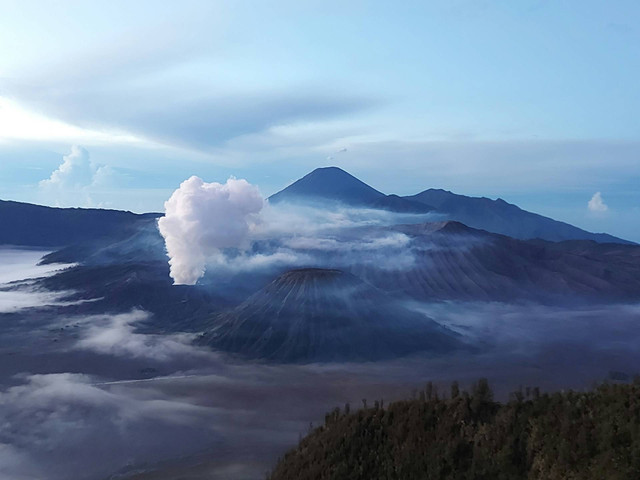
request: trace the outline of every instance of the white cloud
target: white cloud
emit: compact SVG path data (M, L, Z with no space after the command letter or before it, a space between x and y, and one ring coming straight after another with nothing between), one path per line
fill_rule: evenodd
M89 185L93 182L93 178L96 169L91 165L88 151L82 147L74 145L71 149L71 153L64 156L62 164L51 174L50 178L40 182L40 186L44 188L51 187L59 187L63 188L76 187L83 187Z
M92 195L96 189L108 187L115 183L116 175L113 169L106 165L99 165L91 161L89 153L83 146L73 145L70 154L63 156L63 160L59 167L51 173L50 177L39 182L39 186L43 192L52 197L56 205L61 206L102 206L92 200Z
M180 356L207 356L206 352L201 351L191 345L192 336L188 334L168 334L160 335L136 333L135 324L149 318L149 313L140 310L125 314L88 317L85 321L89 324L89 328L83 333L75 348L81 350L88 350L103 354L111 355L119 357L144 358L160 361L168 361Z
M27 280L51 275L64 268L72 266L74 264L52 264L40 265L39 262L50 251L43 251L15 248L0 247L0 284Z
M36 113L5 97L0 97L0 141L13 140L56 141L68 142L79 141L95 144L115 143L122 144L146 144L143 140L128 134L100 131L82 128L63 121Z
M81 302L67 302L63 301L64 297L69 295L71 292L58 292L40 291L27 288L23 288L19 290L4 290L0 289L0 313L13 312L27 308L39 308L53 306L75 305Z
M48 252L42 251L23 250L15 248L0 248L0 313L9 312L14 312L23 308L38 307L53 305L68 305L70 302L63 302L64 297L68 296L70 292L52 292L33 288L32 279L52 275L62 269L72 266L74 264L60 264L38 265L39 260Z
M608 206L604 202L600 192L596 192L592 197L588 203L588 207L589 211L596 213L603 213L608 211Z
M286 267L291 268L304 265L314 264L316 260L312 255L307 254L285 248L279 248L274 251L266 253L258 253L244 252L240 255L229 257L222 254L216 255L207 259L207 267L211 267L216 269L220 273L226 274L231 272L235 273L239 272L280 267Z

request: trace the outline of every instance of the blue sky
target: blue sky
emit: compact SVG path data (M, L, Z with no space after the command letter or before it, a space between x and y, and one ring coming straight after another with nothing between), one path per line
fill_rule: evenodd
M640 3L633 1L494 1L346 2L320 1L42 2L0 1L0 198L63 206L99 206L139 211L158 210L181 181L194 174L208 181L224 181L230 175L247 178L268 196L317 166L338 165L386 193L411 194L433 186L465 194L501 197L525 208L595 231L605 231L640 242L640 48ZM587 208L597 191L605 207Z

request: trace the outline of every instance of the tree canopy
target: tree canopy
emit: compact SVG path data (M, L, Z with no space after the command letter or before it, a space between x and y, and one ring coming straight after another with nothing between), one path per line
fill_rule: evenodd
M391 403L385 409L381 401L354 412L335 410L327 414L324 425L315 429L280 460L270 476L270 480L375 480L449 479L462 480L573 480L594 479L626 480L640 477L640 381L629 384L604 384L589 392L568 391L541 394L537 388L514 392L507 403L496 403L486 380L479 380L469 392L463 391L454 382L449 398L440 397L431 382L412 399Z

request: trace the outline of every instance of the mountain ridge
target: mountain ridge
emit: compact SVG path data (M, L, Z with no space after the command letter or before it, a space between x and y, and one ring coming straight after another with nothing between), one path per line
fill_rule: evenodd
M109 238L116 239L125 239L134 231L136 226L146 222L153 221L161 215L157 213L136 214L128 211L93 208L66 208L52 207L14 201L0 200L0 223L4 226L0 231L0 245L34 246L43 247L60 247Z
M309 201L321 200L342 203L349 206L376 208L402 213L433 213L442 215L471 227L525 240L538 238L551 241L580 240L593 240L600 243L636 244L634 242L605 233L590 232L567 223L525 210L500 198L495 200L485 197L471 197L454 193L446 190L430 188L414 195L400 196L392 194L387 195L371 187L347 172L337 167L322 167L314 170L289 186L269 197L270 203ZM354 188L352 192L348 191L350 186Z
M473 228L525 240L539 239L557 242L575 240L591 240L601 243L638 244L606 233L593 233L567 223L525 210L500 198L493 200L486 197L471 197L440 189L428 189L414 195L400 196L393 194L387 195L375 189L338 167L323 167L314 170L289 186L269 197L270 203L309 201L313 202L324 201L326 206L338 204L361 208L381 209L398 213L415 214L433 213ZM95 208L58 208L0 199L0 245L51 247L65 247L103 239L124 240L139 226L161 217L161 213L148 213L138 214L127 211Z
M532 239L539 238L552 241L560 241L577 239L586 240L592 240L602 243L622 243L631 244L635 243L604 233L595 233L584 230L565 222L552 219L536 213L527 211L500 198L495 200L485 197L472 197L458 194L442 189L427 189L415 195L407 196L403 198L433 206L440 213L451 216L451 218L473 228L477 228L501 234L520 239Z

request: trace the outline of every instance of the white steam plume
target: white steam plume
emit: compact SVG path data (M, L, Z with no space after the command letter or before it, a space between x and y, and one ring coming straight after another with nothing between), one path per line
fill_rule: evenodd
M170 265L170 274L176 284L194 285L204 274L207 258L214 256L223 248L241 247L245 244L250 231L258 221L258 216L264 205L264 201L258 189L243 179L229 178L225 184L215 183L207 183L198 177L193 176L181 184L165 204L165 215L159 221L159 230L164 238Z

